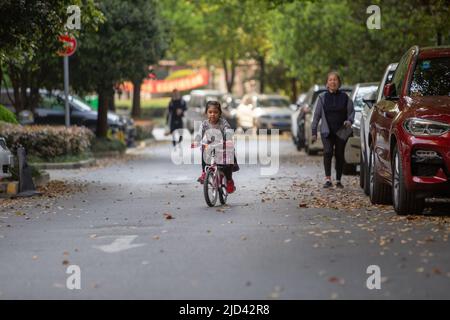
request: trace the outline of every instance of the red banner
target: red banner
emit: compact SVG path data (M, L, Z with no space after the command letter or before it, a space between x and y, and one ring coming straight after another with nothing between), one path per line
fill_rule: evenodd
M148 93L169 93L176 89L180 91L184 91L208 85L209 81L209 74L207 69L201 69L200 71L188 76L176 79L170 80L152 80L146 79L143 83L141 88L141 92ZM132 82L125 82L123 87L125 91L132 91Z

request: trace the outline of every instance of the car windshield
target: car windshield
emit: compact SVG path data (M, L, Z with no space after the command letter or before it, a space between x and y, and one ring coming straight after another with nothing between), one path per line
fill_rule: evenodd
M289 107L290 104L288 100L280 98L267 98L263 99L259 99L258 102L258 107Z
M450 57L438 57L440 58L421 59L417 62L410 87L410 96L450 96Z
M364 106L363 97L366 95L374 92L377 91L378 86L370 86L366 87L360 87L356 95L354 102L354 107L355 111L360 111L362 110Z
M76 107L82 111L92 111L91 107L85 102L81 99L77 97L73 96L70 96L70 98L72 102Z

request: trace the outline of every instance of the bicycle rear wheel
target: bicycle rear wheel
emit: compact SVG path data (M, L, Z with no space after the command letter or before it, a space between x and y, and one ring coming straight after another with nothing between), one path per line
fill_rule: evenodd
M210 171L207 171L205 179L203 186L203 188L205 200L208 206L212 207L216 205L218 195L217 188L216 190L215 176L214 172Z
M226 188L226 184L227 180L223 173L221 175L220 184L218 189L219 199L220 203L223 205L226 203L228 194Z

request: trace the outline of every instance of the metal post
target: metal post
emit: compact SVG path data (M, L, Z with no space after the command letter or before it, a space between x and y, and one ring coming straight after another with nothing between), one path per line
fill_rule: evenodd
M68 98L69 84L69 60L68 56L64 56L64 84L65 104L65 123L66 127L70 127L70 111Z

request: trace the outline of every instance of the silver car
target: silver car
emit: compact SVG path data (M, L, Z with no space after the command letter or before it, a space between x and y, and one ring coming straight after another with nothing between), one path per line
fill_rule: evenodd
M237 109L237 124L244 129L254 128L257 129L277 129L281 132L291 130L291 115L293 111L290 107L290 103L287 98L279 95L249 94L243 97L241 102Z
M1 169L0 174L0 178L6 178L11 176L11 169L14 164L14 157L10 151L7 147L5 139L2 137L0 137L0 163Z

